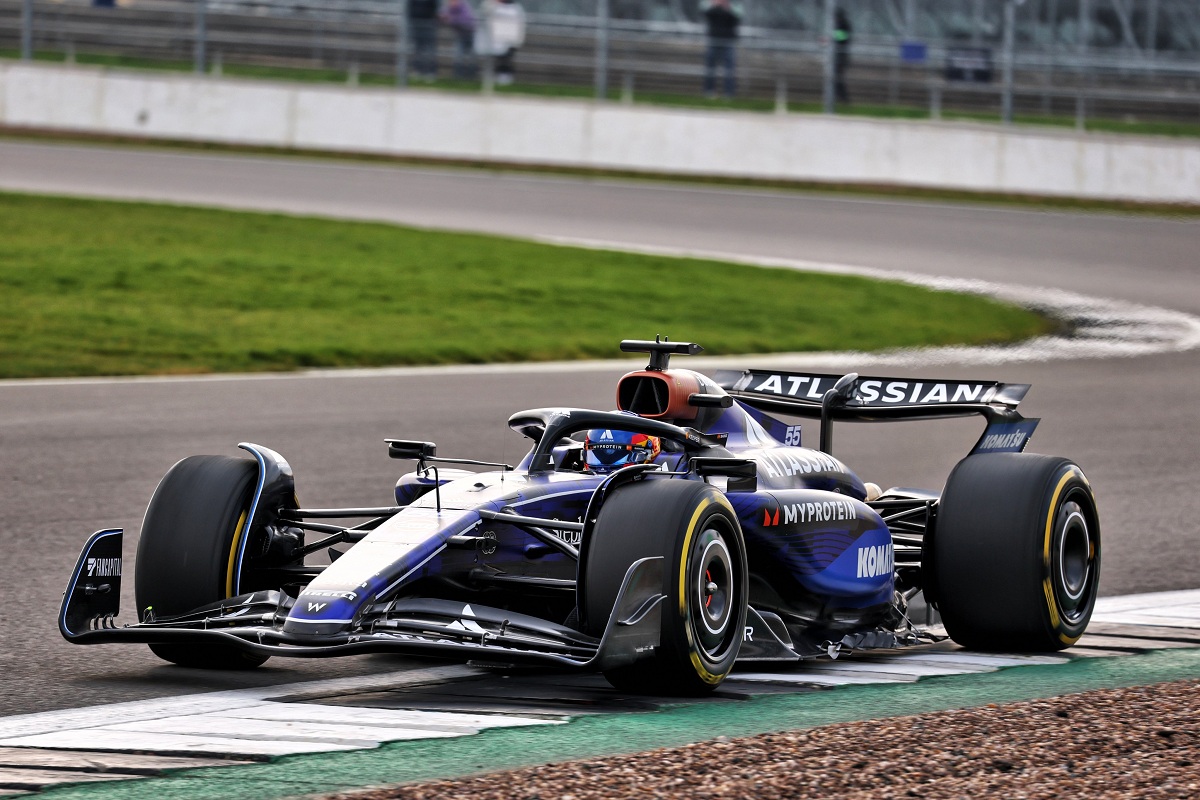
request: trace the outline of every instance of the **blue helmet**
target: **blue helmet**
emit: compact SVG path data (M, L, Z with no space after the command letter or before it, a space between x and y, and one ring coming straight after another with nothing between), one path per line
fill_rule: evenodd
M587 432L585 442L585 469L595 472L609 472L629 465L650 462L661 452L661 443L658 437L616 429L595 429Z

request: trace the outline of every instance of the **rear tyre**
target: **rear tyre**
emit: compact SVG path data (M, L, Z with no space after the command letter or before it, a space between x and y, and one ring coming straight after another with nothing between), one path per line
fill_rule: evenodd
M135 576L135 593L139 616L150 609L156 618L172 617L233 596L238 588L234 565L246 535L250 503L258 469L253 461L221 456L193 456L176 463L162 479L148 506L137 549ZM230 646L206 644L160 643L148 645L159 658L183 666L216 669L246 669L260 666L268 657L250 654Z
M951 638L968 648L1041 652L1059 650L1072 645L1082 635L1090 619L1098 590L1101 551L1099 522L1092 490L1079 467L1064 458L1016 453L973 455L960 462L949 478L939 508L933 546L933 571L941 617Z
M722 492L697 481L647 479L619 489L600 509L584 566L582 607L588 633L602 635L630 564L644 557L663 556L665 561L660 645L653 657L603 673L614 687L633 692L692 696L709 693L719 685L735 664L745 627L748 585L745 546L737 517Z

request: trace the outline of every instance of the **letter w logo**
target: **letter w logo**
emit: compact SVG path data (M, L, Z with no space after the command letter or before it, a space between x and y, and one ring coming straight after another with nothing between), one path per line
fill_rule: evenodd
M313 613L319 612L329 604L325 602L318 603L312 602L307 602L307 608L308 612Z

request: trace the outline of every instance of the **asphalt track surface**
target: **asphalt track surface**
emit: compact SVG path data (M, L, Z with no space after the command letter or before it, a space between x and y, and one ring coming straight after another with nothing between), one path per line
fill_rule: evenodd
M86 534L104 527L125 527L127 575L145 504L162 474L179 458L194 453L235 453L237 441L255 441L282 452L295 468L301 501L308 506L384 504L404 463L388 460L383 437L433 438L441 453L515 462L525 447L503 424L511 411L543 405L609 407L620 368L607 370L467 373L434 370L398 375L335 374L244 379L0 383L0 592L0 715L185 693L389 671L417 661L378 656L322 661L272 661L256 672L220 674L166 667L141 646L74 647L58 637L55 620L63 586ZM771 192L274 158L0 141L0 190L146 199L392 222L531 237L563 237L721 252L738 256L785 257L1060 288L1200 314L1200 222L1147 217L1045 212ZM1134 358L887 370L900 376L985 378L1034 384L1021 411L1044 420L1030 449L1077 459L1096 488L1104 530L1103 595L1200 587L1200 499L1195 490L1200 350ZM979 433L978 421L839 426L835 452L880 485L937 487ZM131 614L132 595L128 580L122 609ZM404 302L402 275L391 289Z

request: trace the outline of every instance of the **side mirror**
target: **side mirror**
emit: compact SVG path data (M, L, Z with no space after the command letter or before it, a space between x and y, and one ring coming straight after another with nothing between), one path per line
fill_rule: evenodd
M413 459L421 461L436 455L437 448L435 443L409 440L387 439L389 457L397 459Z
M859 376L857 373L848 373L839 379L829 391L823 397L823 404L831 394L837 399L849 400L853 395L852 389Z

